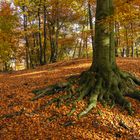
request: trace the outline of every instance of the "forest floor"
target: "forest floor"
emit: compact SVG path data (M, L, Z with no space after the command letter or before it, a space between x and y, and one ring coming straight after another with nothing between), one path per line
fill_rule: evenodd
M128 140L140 140L140 102L131 98L127 98L132 104L135 113L131 116L121 107L117 105L112 109L108 106L104 107L98 102L97 108L92 110L88 115L78 120L76 114L80 112L86 105L86 100L80 101L77 105L77 110L73 116L69 117L67 115L71 108L69 106L63 105L58 109L54 104L48 107L34 112L34 110L45 104L48 100L66 93L61 92L54 95L42 97L41 99L34 101L29 100L36 95L34 95L31 90L43 88L61 81L65 81L67 77L78 74L87 69L88 69L91 64L91 60L81 59L75 59L68 61L62 61L54 64L50 64L45 66L38 67L32 70L26 70L8 73L1 73L0 76L0 140L78 140L113 140L117 139ZM140 59L118 58L117 62L120 68L134 73L140 77Z

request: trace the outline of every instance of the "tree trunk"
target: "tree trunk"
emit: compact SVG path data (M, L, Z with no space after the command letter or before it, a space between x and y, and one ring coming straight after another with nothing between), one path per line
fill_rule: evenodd
M47 43L47 39L46 26L46 6L44 6L44 62L42 63L46 64L46 51Z
M130 51L129 45L128 40L129 42L128 37L128 31L127 26L124 26L125 30L126 43L126 53L127 57L129 57Z
M86 37L86 38L85 42L86 40L85 45L85 47L86 51L85 49L86 53L86 58L89 58L88 53L88 37Z
M113 104L114 102L118 103L126 108L129 112L130 113L132 113L130 101L129 103L124 97L124 93L132 92L134 88L134 83L132 82L136 82L140 84L140 80L139 83L132 75L125 72L122 72L117 66L115 57L115 53L114 32L114 26L113 19L110 17L113 15L114 11L113 4L113 0L97 0L96 14L95 31L95 44L94 49L93 62L91 67L90 70L86 71L82 73L80 79L81 93L78 99L78 101L82 99L87 95L89 95L90 96L89 103L86 109L79 114L79 118L80 117L88 113L92 108L96 107L97 101L99 101L103 103Z
M119 22L115 22L115 30L116 34L115 41L115 56L119 57L117 56L119 56L118 52L118 48L120 45L120 27Z
M83 40L84 36L83 38L85 26L84 24L82 27L82 32L80 38L81 36L80 40L79 49L78 55L78 58L81 58L82 54L82 50L83 52L82 47L82 43L84 42L84 38Z
M40 6L39 4L38 13L38 24L39 34L38 32L39 36L39 40L40 54L40 65L43 65L43 52L42 43L41 30L41 24L40 11Z
M139 49L140 48L136 47L136 56L138 59L139 55ZM136 45L136 44L135 43L135 45Z
M131 27L131 49L132 53L131 51L131 56L134 57L134 34L133 27L134 29L133 24L132 22L130 23Z
M97 0L96 18L95 29L95 48L94 58L93 56L94 61L93 65L92 70L96 70L100 71L111 68L112 67L116 67L115 56L115 49L114 38L114 34L113 29L114 31L113 23L102 23L101 20L106 20L107 17L112 15L113 13L113 4L112 0Z
M123 48L121 53L122 57L126 57L126 48Z
M74 47L73 57L71 58L75 58L76 52L79 42L77 39L75 46Z
M57 46L56 39L55 30L55 26L49 28L51 28L50 40L51 52L50 62L54 63L55 62L57 61L57 48L56 44Z
M50 38L51 52L50 62L54 63L54 62L58 61L57 60L58 55L57 57L58 53L58 40L60 27L59 24L59 1L57 1L59 0L55 1L54 6L52 6L52 8L54 12L54 16L53 19L54 17L53 23L50 24L53 24L49 27L51 35L50 34L51 37Z
M88 7L89 21L91 33L91 38L92 44L93 54L94 56L94 47L95 43L94 42L94 37L93 28L92 17L91 6L89 1L88 3Z
M36 50L36 62L38 66L40 63L40 49L38 47ZM35 34L36 46L39 46L39 37L38 33Z
M24 13L23 18L23 22L24 26L23 24L24 28L25 35L26 49L26 68L29 69L30 68L29 59L29 43L27 33L27 17ZM22 8L23 12L27 11L24 9L27 7L23 6Z

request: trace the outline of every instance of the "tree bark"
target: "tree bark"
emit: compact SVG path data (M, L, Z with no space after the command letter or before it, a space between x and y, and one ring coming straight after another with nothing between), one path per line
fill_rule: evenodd
M24 26L23 24L24 27L25 35L26 49L26 68L29 69L30 68L29 59L29 43L27 35L27 17L24 13L23 18L23 22ZM24 5L22 8L23 12L27 11L26 10L26 8Z
M97 0L96 16L95 31L95 46L94 50L95 52L93 56L94 63L93 64L92 70L96 70L102 71L104 69L108 69L112 67L116 67L115 54L114 34L114 30L113 23L103 23L102 20L107 20L105 19L113 14L113 1L111 0Z
M58 58L57 54L58 56L58 40L60 27L59 22L59 1L57 0L52 7L54 13L53 20L50 26L49 25L50 39L51 53L50 62L51 62L53 63L57 61L57 56Z
M115 22L115 30L116 34L115 41L115 54L118 58L119 53L118 55L118 48L120 45L120 27L119 22Z
M129 42L128 37L128 30L126 26L124 26L125 30L126 43L126 53L127 57L129 57L130 51L129 45L128 40Z
M75 58L75 56L78 44L79 44L79 40L77 40L75 45L74 48L73 57L71 58Z
M81 37L80 35L81 39L80 37L79 51L78 54L78 58L81 58L82 54L82 50L83 52L82 48L82 44L84 41L83 37L84 39L83 35L84 37L84 33L85 25L83 25L82 28Z
M38 32L39 36L39 40L40 52L40 65L43 65L43 52L42 43L41 30L41 24L40 11L40 6L39 4L38 13L38 24L39 34Z
M93 28L92 17L93 19L92 15L90 2L88 0L88 7L89 21L91 33L91 39L92 43L93 55L94 57L94 47L95 43L94 42L94 37Z
M56 40L55 26L53 25L54 26L50 27L51 33L50 31L51 35L50 33L50 39L51 53L50 62L52 62L53 63L57 61L57 47L59 47L55 45L57 45Z
M134 29L133 24L132 22L130 23L131 29L131 49L132 53L131 51L131 56L134 57L134 34L133 27Z
M128 73L122 71L117 67L115 55L114 28L113 15L114 13L113 0L97 0L96 14L95 29L95 44L94 49L93 62L91 68L87 71L83 72L80 77L80 81L81 93L78 99L77 98L78 101L82 99L87 95L90 95L88 107L78 115L80 117L88 113L92 108L96 107L97 101L99 101L102 103L114 104L114 102L115 102L119 104L128 110L129 113L132 113L131 104L130 102L125 99L123 95L129 92L129 93L133 93L134 91L134 83L136 83L140 84L140 80L139 79L137 83L136 77Z
M44 6L44 62L42 63L46 64L46 55L47 41L47 37L46 24L46 6Z

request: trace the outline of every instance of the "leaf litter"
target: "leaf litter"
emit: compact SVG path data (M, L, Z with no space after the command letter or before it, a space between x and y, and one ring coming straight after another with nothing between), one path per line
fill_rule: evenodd
M47 87L49 85L57 83L57 82L66 81L66 77L67 78L72 75L78 75L83 71L88 69L91 64L91 60L81 59L76 59L74 60L66 61L62 61L57 63L44 66L37 67L36 69L19 71L5 74L3 73L0 74L0 140L25 140L23 139L32 140L78 140L95 140L106 139L110 140L121 139L135 139L140 140L140 105L139 101L129 98L128 98L132 103L133 108L135 112L134 116L129 116L126 111L117 105L111 109L109 106L104 107L98 102L97 108L93 110L86 116L78 120L76 115L84 108L86 104L86 100L81 101L77 105L77 109L73 116L68 117L67 115L72 107L65 105L60 106L62 107L56 107L56 105L52 104L46 108L36 110L48 102L49 100L67 93L61 92L50 96L46 96L34 102L29 99L34 98L33 90ZM117 61L118 65L123 69L134 73L140 77L140 59L124 58L118 58Z

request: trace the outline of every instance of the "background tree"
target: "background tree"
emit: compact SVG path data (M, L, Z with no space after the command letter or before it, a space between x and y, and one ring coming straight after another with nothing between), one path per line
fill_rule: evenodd
M22 34L22 42L20 39L20 44L23 44L25 48L23 55L25 56L21 58L26 59L26 64L27 68L32 68L38 65L42 65L46 63L51 63L65 59L91 57L92 55L92 49L95 45L95 11L96 5L94 0L89 0L85 1L81 0L51 0L14 0L13 6L17 9L15 12L19 17L20 21L20 25L19 29ZM120 56L131 57L135 57L139 56L139 45L137 41L139 37L139 1L135 0L131 1L115 1L115 12L112 19L111 15L102 22L109 22L113 19L114 21L115 31L114 38L115 36L116 55L120 57ZM15 30L17 28L14 26Z
M16 57L16 52L18 49L18 44L17 46L19 39L19 31L15 29L18 27L18 17L13 8L12 9L9 3L5 1L1 1L0 4L0 61L5 65L4 68L6 70L8 70L8 68L10 65L10 60L15 59Z

